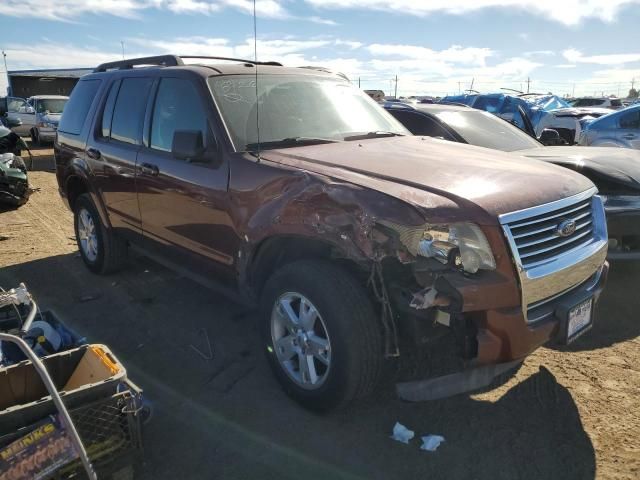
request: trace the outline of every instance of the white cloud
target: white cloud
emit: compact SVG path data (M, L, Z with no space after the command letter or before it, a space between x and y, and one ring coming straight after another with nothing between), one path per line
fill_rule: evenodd
M640 0L483 0L304 0L308 3L318 8L329 9L346 9L377 10L402 15L424 16L441 13L459 15L491 8L503 10L512 10L516 9L525 14L534 14L546 17L566 25L575 25L588 18L596 18L608 22L614 20L623 6L640 3Z
M495 54L492 50L487 48L465 47L454 45L444 50L437 51L426 47L412 45L392 44L372 44L367 46L367 50L374 55L389 56L411 59L417 61L448 64L453 63L471 64L478 66L482 66L486 64L486 59Z
M597 64L600 65L621 65L627 63L640 62L640 53L611 54L584 56L582 52L573 48L570 48L563 51L562 54L566 60L572 63Z
M60 21L74 21L86 14L105 15L110 15L128 18L138 18L143 11L153 8L158 9L165 9L178 14L201 14L208 15L229 8L252 16L254 7L253 0L54 0L0 0L0 15L34 18L34 17ZM337 25L334 21L317 16L305 17L292 16L284 6L286 0L256 0L255 6L257 15L261 17L286 20L303 20L326 25Z

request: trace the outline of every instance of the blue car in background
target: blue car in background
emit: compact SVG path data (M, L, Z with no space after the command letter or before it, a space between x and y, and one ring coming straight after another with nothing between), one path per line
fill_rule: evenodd
M583 120L591 120L612 112L614 110L598 108L573 108L565 101L556 95L530 94L519 94L494 93L490 94L469 94L449 96L443 98L440 103L447 103L464 104L496 115L514 124L523 130L527 130L525 115L534 127L536 137L540 137L544 129L552 129L557 131L562 139L570 146L578 142L583 126Z
M599 146L622 147L640 149L640 104L636 104L597 119L587 124L584 129L579 140L579 145L590 146Z

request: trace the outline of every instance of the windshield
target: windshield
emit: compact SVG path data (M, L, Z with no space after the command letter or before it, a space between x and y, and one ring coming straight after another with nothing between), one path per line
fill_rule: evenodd
M43 113L47 111L53 114L58 114L62 113L65 105L68 99L41 99L37 101L37 113Z
M252 74L209 77L209 84L236 149L240 151L255 149L259 138L262 148L297 146L296 142L287 143L282 141L301 139L308 145L316 139L320 142L342 141L348 138L361 140L369 134L373 137L388 134L411 135L406 129L367 95L343 80L309 75L258 75L258 92L259 103L256 110L256 77ZM256 111L259 117L259 129L257 128Z
M541 147L541 144L518 128L491 114L482 111L470 110L468 111L443 111L436 114L439 119L450 126L454 130L468 143L473 145L510 152L514 151Z

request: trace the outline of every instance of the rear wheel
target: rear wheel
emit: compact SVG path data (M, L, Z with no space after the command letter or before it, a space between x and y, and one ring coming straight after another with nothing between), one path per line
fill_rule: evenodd
M110 228L106 228L102 223L96 208L89 194L81 194L74 203L74 225L78 247L82 258L87 267L94 273L107 274L121 269L126 261L127 253L127 247L125 242L116 236Z
M346 271L328 262L305 260L286 265L269 279L262 295L262 336L266 346L268 359L276 377L286 392L305 407L322 411L342 406L371 392L377 383L382 361L382 337L373 307L362 286Z

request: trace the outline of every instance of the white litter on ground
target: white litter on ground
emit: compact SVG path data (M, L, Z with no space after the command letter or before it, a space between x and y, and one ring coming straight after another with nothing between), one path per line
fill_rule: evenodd
M429 435L421 437L423 442L420 448L427 451L434 451L438 448L441 443L445 441L445 438L439 435Z
M408 444L411 439L415 436L414 432L408 429L403 425L398 422L396 422L393 429L393 433L390 438L403 443Z

